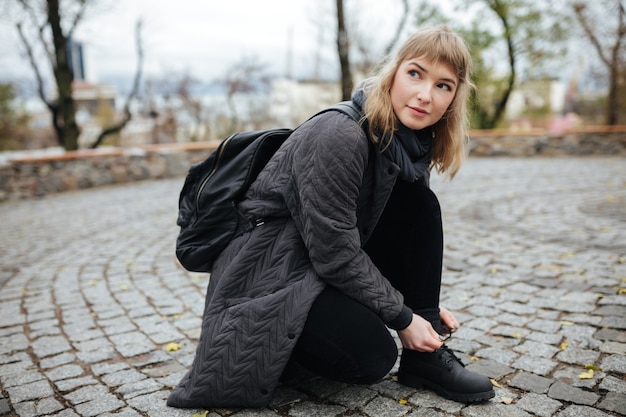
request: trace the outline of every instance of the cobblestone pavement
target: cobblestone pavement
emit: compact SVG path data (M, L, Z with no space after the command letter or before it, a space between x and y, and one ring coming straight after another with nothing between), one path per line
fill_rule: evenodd
M0 385L0 416L236 416L338 416L593 417L626 416L626 160L613 158L565 159L471 159L452 183L435 176L432 183L443 205L446 248L442 304L455 311L463 326L448 343L470 367L493 378L497 396L486 404L465 406L426 392L397 385L392 374L372 386L352 386L315 378L279 389L271 406L262 410L181 410L165 407L165 397L190 365L196 345L208 276L184 272L174 263L177 199L182 179L140 183L53 195L41 200L0 204Z

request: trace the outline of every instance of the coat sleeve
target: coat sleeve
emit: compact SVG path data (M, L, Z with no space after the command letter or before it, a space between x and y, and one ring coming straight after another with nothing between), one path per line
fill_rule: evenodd
M373 310L389 327L402 328L407 326L407 309L403 304L403 297L381 273L361 247L360 236L357 226L357 200L368 159L368 143L359 125L344 115L329 112L310 120L293 137L298 143L293 154L290 177L290 190L286 194L288 208L298 227L310 257L314 269L321 279Z

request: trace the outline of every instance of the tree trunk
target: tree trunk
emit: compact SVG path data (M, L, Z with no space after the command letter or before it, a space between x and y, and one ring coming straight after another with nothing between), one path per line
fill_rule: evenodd
M78 139L80 132L75 118L76 108L72 93L73 74L68 60L67 49L67 37L65 36L61 27L61 20L59 12L59 0L47 0L48 11L48 22L52 31L55 55L55 61L53 64L53 70L58 92L58 115L52 114L56 119L53 124L59 127L57 131L63 134L58 140L66 150L74 150L78 149Z
M491 129L495 128L505 112L508 100L513 90L516 80L516 60L511 27L510 27L506 10L499 0L494 1L489 3L493 11L496 12L502 23L504 28L504 34L507 45L508 57L510 71L506 87L500 98L497 99L495 110L491 118L486 118L484 128Z
M350 67L349 52L349 43L347 31L345 25L345 21L343 4L343 0L336 0L337 10L337 47L341 70L341 80L342 100L349 100L352 94L353 84L352 75Z

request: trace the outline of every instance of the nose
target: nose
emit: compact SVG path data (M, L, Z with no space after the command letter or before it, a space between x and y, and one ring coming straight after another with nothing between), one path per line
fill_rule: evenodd
M418 90L417 95L417 100L421 102L427 104L431 102L431 87L423 85L421 89Z

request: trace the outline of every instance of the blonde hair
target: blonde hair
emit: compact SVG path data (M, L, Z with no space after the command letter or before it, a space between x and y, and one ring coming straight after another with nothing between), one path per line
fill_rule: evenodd
M397 70L404 61L414 58L424 58L436 65L441 64L449 65L457 75L459 83L453 101L442 118L432 126L434 136L431 159L431 166L441 173L445 173L452 178L456 175L467 155L466 146L468 142L469 121L467 113L467 104L473 84L470 79L471 59L468 49L462 38L453 32L446 25L420 30L412 35L402 46L393 58L384 63L377 75L365 82L364 88L367 98L364 108L364 115L369 123L370 134L375 143L380 143L384 137L391 137L390 133L396 130L399 122L394 113L391 101L390 92ZM382 132L382 138L375 133Z

